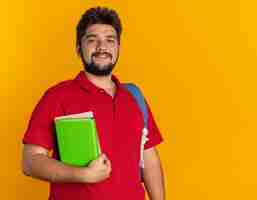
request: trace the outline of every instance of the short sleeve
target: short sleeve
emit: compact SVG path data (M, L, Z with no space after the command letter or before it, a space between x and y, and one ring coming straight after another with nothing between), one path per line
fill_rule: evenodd
M57 101L57 95L52 92L48 90L43 96L38 103L35 108L32 114L26 131L22 140L23 144L33 144L41 146L49 150L53 149L54 147L55 137L54 120L55 116L60 115L61 115L61 108Z
M159 144L163 141L163 139L155 121L151 110L148 104L147 103L148 111L148 133L147 138L148 136L148 140L145 144L144 149L148 149L155 146Z

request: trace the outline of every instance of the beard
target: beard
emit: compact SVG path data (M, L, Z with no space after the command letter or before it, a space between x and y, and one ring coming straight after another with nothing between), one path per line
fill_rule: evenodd
M114 68L117 62L118 58L118 55L116 60L115 63L110 63L103 66L101 66L97 64L92 60L94 59L91 59L91 62L87 62L84 58L82 54L81 57L84 67L85 71L91 74L98 76L106 76L110 75ZM96 55L94 54L93 54L92 57ZM110 56L111 58L111 55Z

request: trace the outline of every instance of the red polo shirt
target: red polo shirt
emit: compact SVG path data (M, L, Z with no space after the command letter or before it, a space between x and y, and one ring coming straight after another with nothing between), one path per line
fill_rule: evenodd
M60 200L133 200L144 200L144 190L140 180L139 169L141 133L143 126L143 116L136 102L128 91L123 87L115 76L112 76L112 80L116 83L117 89L114 98L109 95L102 89L97 87L86 78L85 74L82 70L75 79L62 82L51 88L46 92L37 105L32 115L26 132L23 139L23 144L36 144L53 151L53 158L57 160L57 148L55 138L54 118L58 116L73 114L92 111L94 115L99 136L100 145L102 150L111 161L112 168L111 177L99 183L92 184L68 183L50 183L50 195L49 199ZM151 112L148 106L149 114L148 127L149 133L148 137L149 141L145 144L145 149L152 147L160 143L162 139Z

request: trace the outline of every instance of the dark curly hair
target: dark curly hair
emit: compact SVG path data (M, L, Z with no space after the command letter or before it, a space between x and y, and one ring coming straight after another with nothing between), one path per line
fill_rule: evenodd
M108 8L102 7L94 7L96 8L91 8L84 13L81 17L76 29L76 46L79 47L81 46L81 40L85 33L86 33L86 29L91 25L96 24L105 24L110 25L116 30L118 38L119 43L120 41L120 36L122 31L122 27L120 19L117 13L113 10Z

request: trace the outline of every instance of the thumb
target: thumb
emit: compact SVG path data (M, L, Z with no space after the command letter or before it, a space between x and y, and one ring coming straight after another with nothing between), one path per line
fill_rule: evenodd
M104 162L109 159L107 157L105 154L101 154L98 159L100 161Z

